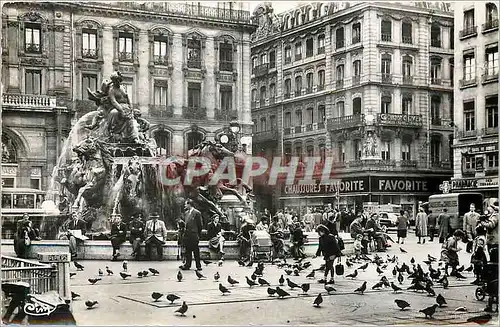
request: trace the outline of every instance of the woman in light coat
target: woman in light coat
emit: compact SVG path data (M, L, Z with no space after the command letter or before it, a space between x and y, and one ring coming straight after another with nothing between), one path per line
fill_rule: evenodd
M417 238L418 236L418 240L417 244L425 244L425 238L427 235L427 214L425 213L423 208L419 208L419 212L416 217L415 221L416 225L416 229L415 231Z

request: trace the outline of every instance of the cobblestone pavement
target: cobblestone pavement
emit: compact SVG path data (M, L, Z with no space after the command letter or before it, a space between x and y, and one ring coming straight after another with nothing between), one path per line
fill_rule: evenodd
M407 291L410 281L405 280L402 285L404 291L395 295L391 289L371 290L371 286L380 279L372 263L365 271L359 270L359 275L354 281L337 275L335 285L336 291L328 295L315 279L308 279L304 277L311 269L297 276L285 276L297 283L312 283L307 295L300 290L292 290L283 286L292 296L283 300L268 296L265 286L255 286L251 288L245 283L245 277L252 274L253 268L241 267L234 261L226 261L221 268L213 264L202 267L207 280L198 280L194 271L183 271L184 279L179 283L176 277L180 262L175 261L153 262L128 262L128 271L133 277L124 280L118 275L122 268L122 262L99 261L81 261L86 268L71 279L71 290L82 295L81 299L73 302L73 311L79 325L202 325L240 324L263 325L298 325L410 325L435 324L439 325L464 324L469 317L483 314L485 303L476 300L474 296L475 286L469 285L473 278L472 274L466 272L467 280L461 280L451 277L448 290L435 284L435 292L447 298L448 306L438 309L433 319L425 319L423 314L417 311L435 303L435 298L422 293ZM400 263L404 261L408 264L412 256L418 262L426 259L428 253L439 258L440 244L436 242L419 245L411 235L406 244L402 245L408 254L401 253L397 243L386 253L391 256L397 255ZM275 266L267 264L263 276L273 287L278 285L279 276L285 272ZM182 298L171 305L164 297L155 303L150 294L155 291L166 294L173 293ZM115 272L113 276L105 276L95 285L90 285L87 278L96 277L99 267L105 272L106 265ZM231 294L222 296L212 276L219 271L221 282L231 290ZM151 267L159 269L160 275L137 278L137 272ZM185 317L173 314L184 299L190 308ZM401 312L394 303L394 299L402 299L411 303L411 308ZM366 280L369 287L364 296L352 292ZM312 306L314 299L320 291L325 300L319 309ZM87 310L84 304L85 300L96 300L100 303L95 309ZM390 263L384 274L390 281L394 280L391 271L394 266ZM469 255L461 252L461 263L469 266ZM228 275L239 281L238 285L231 287L227 282ZM317 268L322 262L321 258L311 259L312 267ZM455 312L456 307L465 306L468 312ZM346 270L346 275L363 263ZM498 317L489 323L498 325Z

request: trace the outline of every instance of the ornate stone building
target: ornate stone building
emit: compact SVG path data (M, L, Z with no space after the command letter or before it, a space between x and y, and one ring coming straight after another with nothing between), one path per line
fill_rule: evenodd
M5 3L2 9L2 44L3 148L9 150L8 159L4 151L3 170L4 185L15 187L34 187L46 189L60 149L71 128L71 118L77 119L96 107L87 98L87 86L94 91L116 69L124 75L124 85L131 101L152 124L150 132L157 142L159 155L177 154L181 155L203 138L212 139L228 125L229 121L238 120L241 126L241 142L251 149L251 120L249 90L250 78L250 34L256 27L251 22L245 3L219 2L217 7L209 7L200 3L134 2L28 2Z
M282 187L273 189L262 187L259 191L267 196L272 191L276 201L265 205L277 207L300 207L321 205L328 202L351 208L371 202L400 204L413 212L419 200L426 200L429 195L439 191L438 185L452 174L450 145L453 137L452 117L453 99L453 14L448 3L384 3L360 2L352 4L337 2L315 2L275 15L267 2L258 7L253 14L260 27L252 36L252 62L251 99L254 128L254 152L266 155L334 157L337 185L331 188L321 187L299 188Z
M455 9L455 26L458 32L455 36L455 60L457 73L455 77L454 92L455 97L454 116L456 135L453 147L454 157L454 173L451 183L451 187L454 192L480 192L487 197L498 197L498 158L499 154L498 141L498 78L499 74L498 43L498 28L499 24L497 3L489 2L457 2Z

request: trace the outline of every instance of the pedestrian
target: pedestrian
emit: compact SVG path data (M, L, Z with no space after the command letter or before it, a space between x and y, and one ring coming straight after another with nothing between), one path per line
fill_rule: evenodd
M220 218L218 214L212 215L212 221L208 225L207 230L207 234L209 246L209 249L216 252L220 257L220 259L224 259L224 254L223 247L225 239L223 235L223 231L220 222Z
M41 240L38 230L32 227L32 222L30 221L29 214L25 213L22 219L17 222L16 234L14 240L14 249L18 257L26 259L28 257L29 249L31 246L33 240Z
M324 279L318 282L322 283L334 284L334 261L342 254L339 247L335 236L331 234L329 230L326 226L321 224L317 228L317 232L319 236L319 244L316 256L323 254L325 262ZM326 281L328 277L328 273L330 273L330 279L327 283Z
M282 256L284 247L282 228L280 225L278 216L275 215L272 219L272 223L269 227L269 233L271 238L271 242L273 246L273 256L272 254L273 259Z
M498 213L499 209L498 205L498 201L497 201L487 207L490 214L487 218L479 223L486 228L487 232L487 237L486 235L487 241L488 249L490 253L490 258L496 262L498 262Z
M200 211L194 208L191 200L187 200L184 205L185 209L185 216L184 223L185 221L184 243L186 250L186 259L185 264L178 267L183 270L189 270L191 267L193 256L194 255L196 270L201 271L202 269L200 259L199 241L202 229L202 219Z
M251 237L250 232L255 229L254 222L247 218L242 217L242 224L240 228L240 232L237 237L239 244L240 248L239 250L240 260L244 260L250 259L250 255L251 243L250 239Z
M71 221L69 221L67 233L67 237L69 241L69 248L72 259L75 259L77 255L77 245L83 242L88 239L85 235L86 231L86 222L81 219L81 214L76 211L72 213L72 217Z
M142 217L140 213L138 213L132 216L132 220L129 225L130 235L129 241L132 245L132 251L133 249L132 256L137 260L139 260L141 256L141 244L143 240L144 234L144 222L142 221Z
M408 224L408 217L404 214L404 210L400 210L400 214L397 219L396 223L397 227L397 236L398 238L397 243L399 244L401 238L401 244L404 244L404 241L407 236Z
M452 270L449 276L455 276L456 274L456 268L459 264L459 260L458 253L463 249L458 246L458 241L463 239L465 234L459 229L454 232L452 236L450 237L443 243L441 253L441 261L445 262L445 275L448 275L448 269L451 265Z
M362 245L363 235L358 233L353 243L354 250L355 254L355 260L359 260L361 257L362 253L366 253L363 250L363 243Z
M387 246L387 242L384 231L383 230L379 223L378 219L378 214L376 213L372 213L366 223L365 227L365 231L369 233L369 237L370 237L375 240L376 244L376 250L377 252L381 252L385 251Z
M295 222L293 229L291 232L292 248L292 254L295 259L304 258L305 258L304 249L304 244L305 236L302 230L301 226L299 222Z
M179 218L177 221L176 225L177 231L177 246L178 244L177 251L177 258L176 256L177 261L182 260L183 263L185 263L185 250L184 241L185 227L185 223L183 219Z
M447 212L448 212L447 208L444 208L442 213L438 216L437 222L439 231L439 243L443 243L448 237L450 233L451 229L450 221L450 217Z
M437 219L436 214L433 213L432 210L429 210L428 221L428 227L429 241L432 242L433 242L434 237L436 230L436 223Z
M149 260L152 260L152 250L154 246L157 250L157 254L161 262L163 259L163 246L165 242L167 234L167 230L165 224L162 220L159 220L159 215L155 212L150 215L150 219L146 223L144 234L146 253Z
M419 207L419 212L416 217L415 222L415 231L417 238L418 236L418 240L417 244L425 244L425 238L427 235L427 215L422 207Z
M350 226L350 234L352 239L357 239L360 234L362 239L361 241L363 246L362 251L363 254L367 254L368 246L368 235L365 235L365 230L362 225L362 218L363 217L359 216L354 219Z
M469 212L465 213L464 217L463 218L463 230L466 236L468 241L471 241L475 239L475 229L479 221L480 214L475 211L475 205L474 203L470 203L469 210Z
M126 240L127 228L126 224L122 221L122 217L119 213L113 217L111 229L111 233L110 240L113 248L112 261L117 260L120 255L119 251L120 247Z
M475 228L476 236L473 242L471 259L471 263L474 267L474 272L476 279L470 284L475 285L480 285L481 279L482 270L483 268L489 260L489 256L486 237L487 232L485 226L479 225Z

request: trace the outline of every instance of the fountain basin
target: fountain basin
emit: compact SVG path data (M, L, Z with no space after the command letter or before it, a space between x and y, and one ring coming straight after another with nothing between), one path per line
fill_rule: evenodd
M112 254L112 247L110 241L102 241L88 240L78 247L78 251L77 260L103 260L110 259ZM31 259L38 259L38 253L51 252L69 252L69 245L67 240L44 240L40 241L33 241L28 256ZM306 233L307 239L305 246L305 255L310 256L315 255L318 245L318 237L317 233L312 232ZM226 241L224 245L225 259L238 259L239 255L239 245L237 241ZM176 241L167 241L163 247L164 258L168 260L176 260L179 247ZM132 246L128 241L121 245L120 250L121 255L120 260L131 260ZM7 255L15 255L13 244L13 240L5 239L1 239L2 252ZM341 233L340 235L344 241L345 247L344 254L352 254L354 250L353 247L353 241L348 234ZM207 241L199 241L200 251L202 259L209 259L210 252ZM142 253L145 253L144 244L142 244ZM211 258L217 258L213 253ZM285 241L289 244L291 242Z

